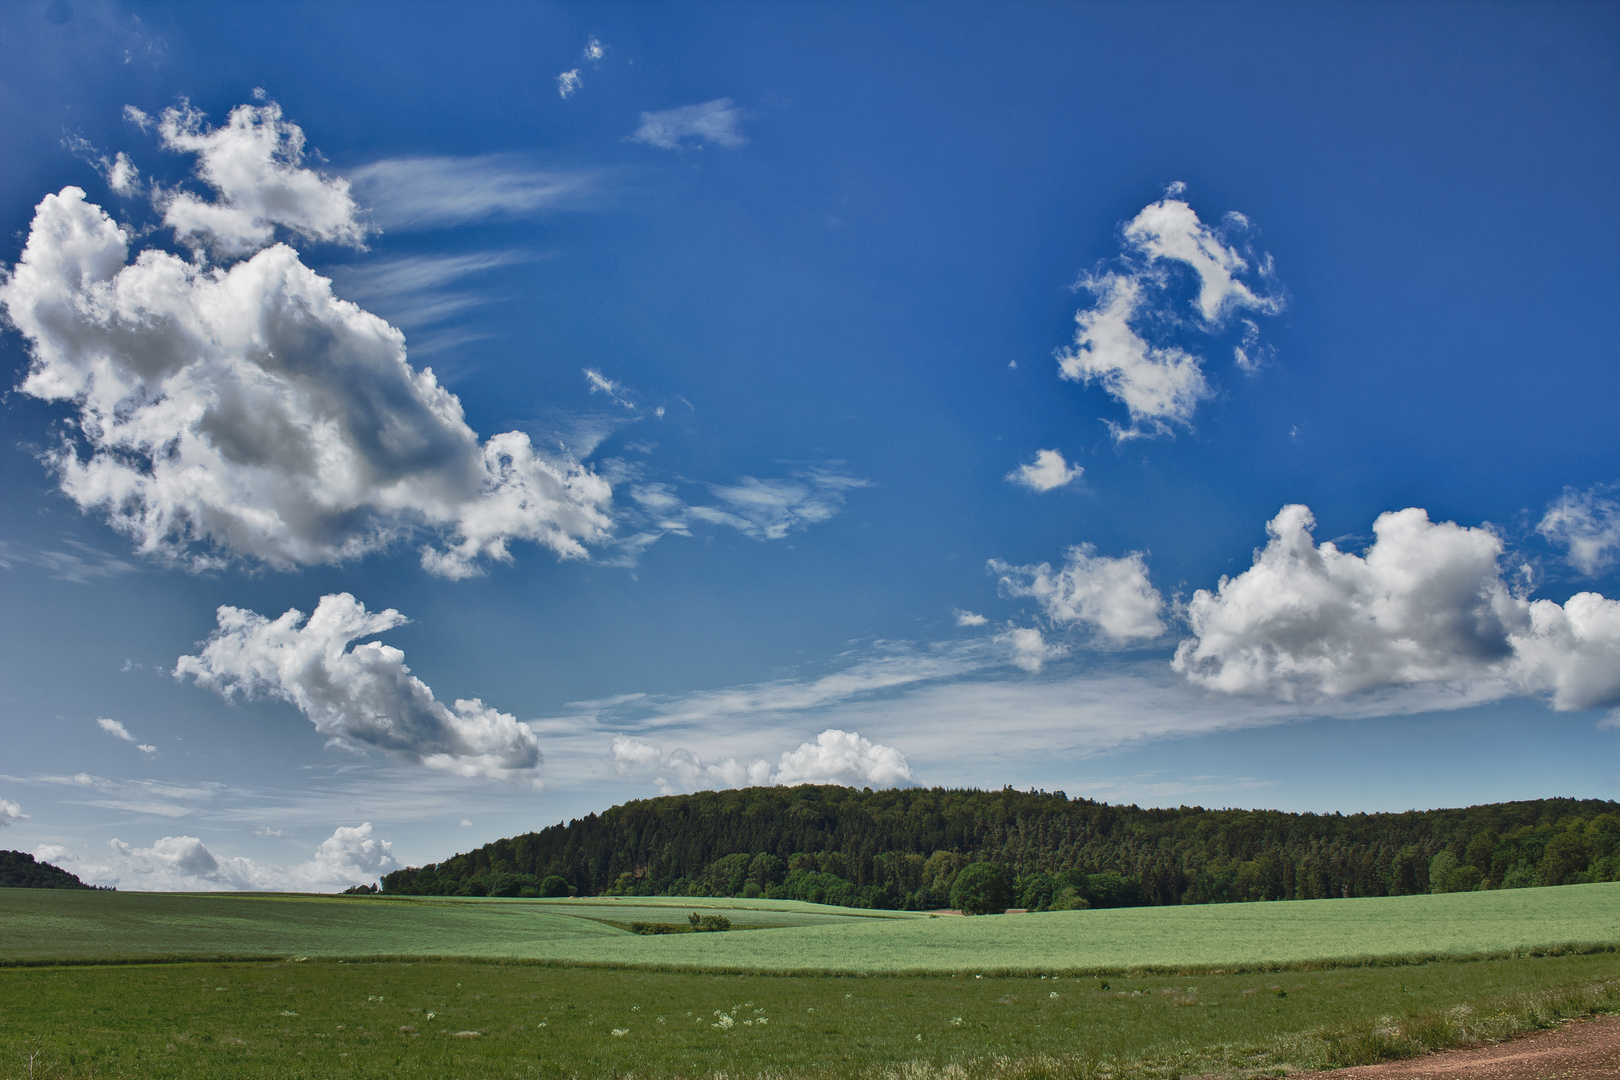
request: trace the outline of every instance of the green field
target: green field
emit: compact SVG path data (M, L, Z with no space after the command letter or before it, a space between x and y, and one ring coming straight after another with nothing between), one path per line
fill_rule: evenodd
M1384 898L1117 909L987 917L919 917L780 901L712 900L631 901L386 899L226 894L147 894L0 889L0 963L196 957L461 957L675 969L798 973L1072 973L1134 969L1246 968L1399 956L1475 956L1572 943L1620 945L1620 882L1562 887ZM688 910L724 911L736 926L774 927L741 932L642 937L609 925L637 920L682 922Z
M1291 1069L1359 1063L1515 1033L1584 1012L1620 1010L1620 884L1399 898L1093 911L977 918L908 916L766 900L445 900L0 890L0 996L0 1078L392 1078L398 1080L580 1077L931 1080L994 1080L1278 1076ZM729 932L639 937L609 924L634 921L682 922L689 911L723 912L739 928Z
M964 976L840 978L631 971L449 961L412 963L270 962L16 968L0 970L0 1078L28 1077L26 1055L36 1053L34 1078L129 1077L192 1080L222 1077L478 1080L512 1077L904 1077L908 1078L1174 1076L1188 1070L1275 1074L1282 1069L1352 1062L1481 1034L1504 1033L1569 1012L1620 1008L1620 968L1613 953L1312 971L1070 978Z

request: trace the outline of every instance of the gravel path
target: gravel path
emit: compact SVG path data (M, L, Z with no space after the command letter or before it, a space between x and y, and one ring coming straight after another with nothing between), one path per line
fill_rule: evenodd
M1620 1080L1620 1016L1571 1021L1556 1029L1540 1032L1493 1046L1439 1053L1404 1061L1330 1071L1291 1074L1289 1080L1487 1080Z

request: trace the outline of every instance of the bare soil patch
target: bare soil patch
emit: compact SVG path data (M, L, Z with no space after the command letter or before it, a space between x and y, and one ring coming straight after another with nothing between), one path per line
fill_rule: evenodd
M1620 1016L1568 1021L1559 1027L1490 1046L1437 1053L1410 1060L1329 1071L1291 1074L1290 1080L1506 1080L1620 1080Z

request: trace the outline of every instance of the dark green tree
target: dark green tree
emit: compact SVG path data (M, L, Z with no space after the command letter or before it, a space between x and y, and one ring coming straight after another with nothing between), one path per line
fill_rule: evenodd
M951 889L950 898L952 905L962 910L965 915L1000 914L1009 907L1009 891L1006 873L998 866L989 862L977 862L969 865L958 873Z

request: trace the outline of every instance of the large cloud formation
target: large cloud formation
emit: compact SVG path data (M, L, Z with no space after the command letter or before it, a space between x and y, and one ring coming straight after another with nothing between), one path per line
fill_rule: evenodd
M1291 504L1268 524L1269 541L1249 569L1193 596L1186 614L1193 636L1179 645L1172 664L1195 684L1230 693L1271 695L1289 701L1319 700L1379 689L1448 685L1477 700L1523 693L1546 693L1557 710L1585 710L1620 704L1620 603L1586 591L1563 603L1523 598L1503 579L1501 539L1487 529L1431 522L1422 508L1383 513L1374 524L1375 541L1362 556L1340 550L1333 542L1313 542L1314 519L1307 507Z
M371 613L351 594L324 595L308 620L295 608L272 620L248 610L223 605L217 612L218 626L198 654L179 657L173 673L177 679L189 678L224 697L275 698L295 705L323 734L347 744L376 747L417 763L467 776L533 777L542 762L537 740L529 727L475 699L456 700L451 708L437 700L431 688L411 673L400 650L377 642L351 643L401 625L408 620L394 609Z
M132 236L74 186L39 203L21 259L0 285L0 304L28 342L33 362L20 390L45 401L71 402L77 410L75 429L46 455L66 496L135 539L139 551L201 567L233 554L281 568L346 560L425 531L437 540L420 550L425 569L453 579L479 573L484 560L510 559L509 543L526 539L573 558L611 533L609 483L575 461L540 453L523 432L505 432L480 443L456 396L407 362L403 334L376 316L342 299L285 244L273 244L228 266L208 262L269 244L278 226L315 240L357 244L363 235L346 185L299 166L303 134L268 107L237 109L227 126L209 132L191 112L166 113L161 128L167 144L199 154L198 176L216 190L213 203L188 193L163 193L165 220L196 252L190 261L151 247L131 257Z
M145 849L117 839L109 841L109 853L99 857L84 857L60 845L44 845L35 851L36 857L73 872L89 885L113 886L126 891L290 891L333 892L355 885L374 883L380 875L397 866L389 841L373 838L371 822L352 827L340 827L317 847L310 860L286 867L240 857L222 857L213 853L199 838L184 835L162 837Z
M890 788L912 782L912 772L904 756L895 748L872 742L856 733L837 729L823 730L814 742L805 742L795 749L783 752L775 763L761 757L745 763L732 756L710 761L683 747L667 753L662 746L624 735L614 737L611 754L620 773L657 772L655 783L667 793L683 788L816 784L871 785Z
M1109 422L1116 439L1169 433L1175 425L1189 425L1200 401L1211 394L1200 356L1167 339L1167 332L1185 324L1173 305L1175 286L1187 272L1196 280L1191 329L1206 336L1223 328L1236 313L1275 314L1284 308L1269 256L1246 255L1233 238L1247 229L1248 221L1239 214L1229 214L1219 231L1202 222L1187 202L1175 197L1184 189L1178 184L1161 200L1144 208L1123 230L1123 248L1118 267L1082 276L1078 285L1094 295L1096 302L1076 314L1077 329L1073 346L1057 354L1062 379L1097 384L1127 407L1129 426ZM1234 347L1234 360L1241 369L1253 370L1261 353L1255 320L1245 318L1242 342ZM1244 275L1258 281L1254 286L1243 281Z

